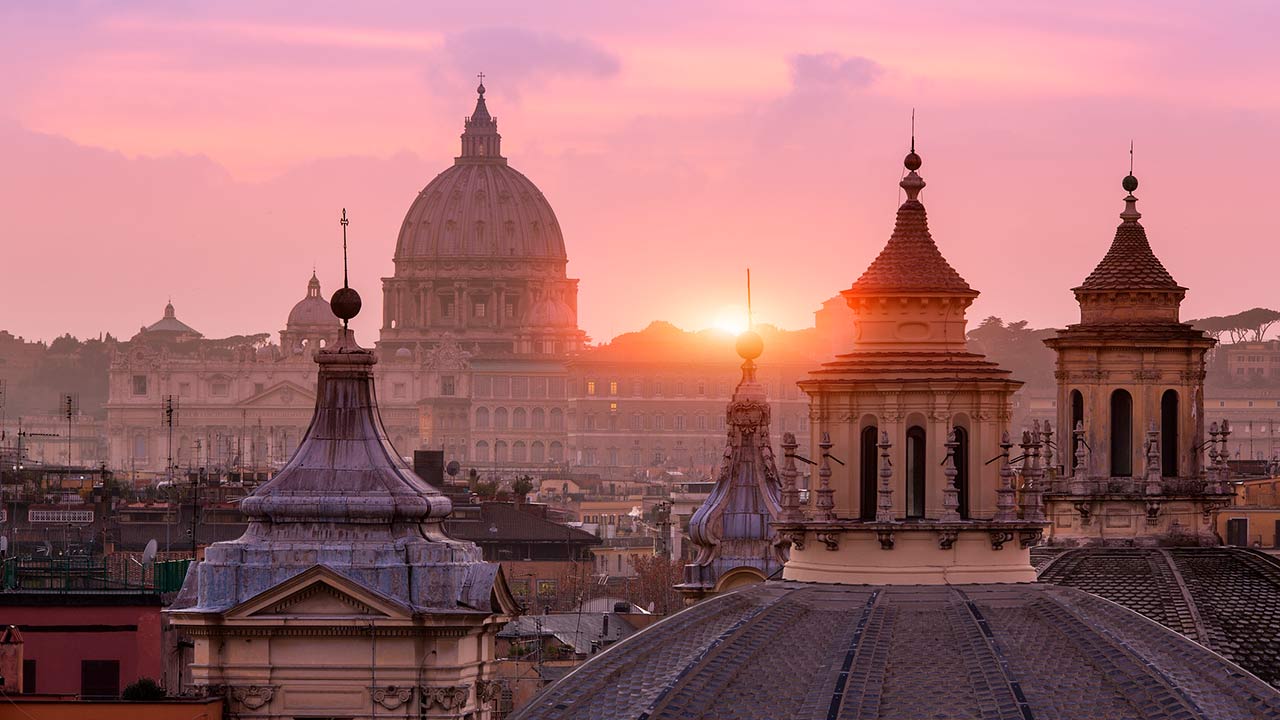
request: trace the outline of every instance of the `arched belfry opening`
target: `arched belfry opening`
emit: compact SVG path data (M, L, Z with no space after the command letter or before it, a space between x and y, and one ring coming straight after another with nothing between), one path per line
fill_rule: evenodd
M878 453L877 444L879 437L877 425L869 425L862 430L860 438L860 457L859 496L860 500L859 515L860 519L870 521L875 520L877 507L878 471Z
M1118 388L1111 394L1110 411L1110 476L1115 477L1131 477L1133 473L1133 431L1132 422L1133 406L1132 397L1128 391Z
M1161 468L1163 477L1177 477L1179 473L1179 396L1177 391L1171 389L1164 392L1161 399Z
M911 518L923 518L925 514L926 498L926 432L921 426L912 426L907 430L906 439L906 517Z
M954 453L954 464L956 471L955 483L957 488L959 504L958 511L962 519L970 519L970 507L969 436L968 431L963 427L958 425L953 428L956 445Z

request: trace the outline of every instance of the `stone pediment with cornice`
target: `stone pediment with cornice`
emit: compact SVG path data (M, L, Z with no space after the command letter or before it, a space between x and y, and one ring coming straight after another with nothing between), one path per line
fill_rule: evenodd
M313 406L315 401L315 394L313 390L288 380L284 380L264 389L261 393L254 394L240 403L240 407L301 407L305 408Z
M226 621L245 620L261 621L282 618L309 619L357 618L365 620L383 619L388 620L411 618L412 611L404 605L361 586L351 580L324 566L316 566L228 610L224 617Z

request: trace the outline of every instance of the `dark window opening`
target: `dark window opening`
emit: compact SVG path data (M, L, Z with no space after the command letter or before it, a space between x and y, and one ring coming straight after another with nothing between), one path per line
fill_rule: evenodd
M953 461L957 472L955 482L958 493L959 503L958 511L962 519L968 519L970 511L969 498L970 485L969 476L969 440L966 428L954 426L956 445Z
M869 426L863 430L861 436L860 507L860 519L865 520L872 520L876 518L878 494L878 430L876 426Z
M925 430L917 425L908 429L906 439L906 517L911 518L923 518L925 513L926 467Z
M1163 395L1161 401L1161 453L1162 475L1166 477L1176 477L1179 473L1179 398L1177 392L1173 390L1168 390Z
M81 665L81 698L86 699L116 699L119 695L119 684L120 672L118 660L82 660Z
M1126 390L1115 390L1111 397L1111 440L1110 444L1111 456L1111 477L1131 477L1133 473L1132 442L1132 397Z
M32 659L23 659L23 668L22 693L27 694L32 694L37 692L37 669L36 660Z

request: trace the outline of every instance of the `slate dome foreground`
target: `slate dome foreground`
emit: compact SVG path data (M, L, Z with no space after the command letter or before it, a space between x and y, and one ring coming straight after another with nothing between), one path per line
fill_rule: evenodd
M617 644L556 683L514 717L523 720L726 718L750 719L907 718L1061 719L1065 720L1252 719L1280 717L1280 698L1265 683L1196 643L1115 604L1074 589L1037 584L920 586L848 586L774 581L708 599Z

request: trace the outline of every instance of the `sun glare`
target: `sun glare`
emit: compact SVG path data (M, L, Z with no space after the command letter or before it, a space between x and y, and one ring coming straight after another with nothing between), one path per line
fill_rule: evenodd
M746 331L748 327L744 309L725 306L717 313L711 325L715 329L736 336Z

